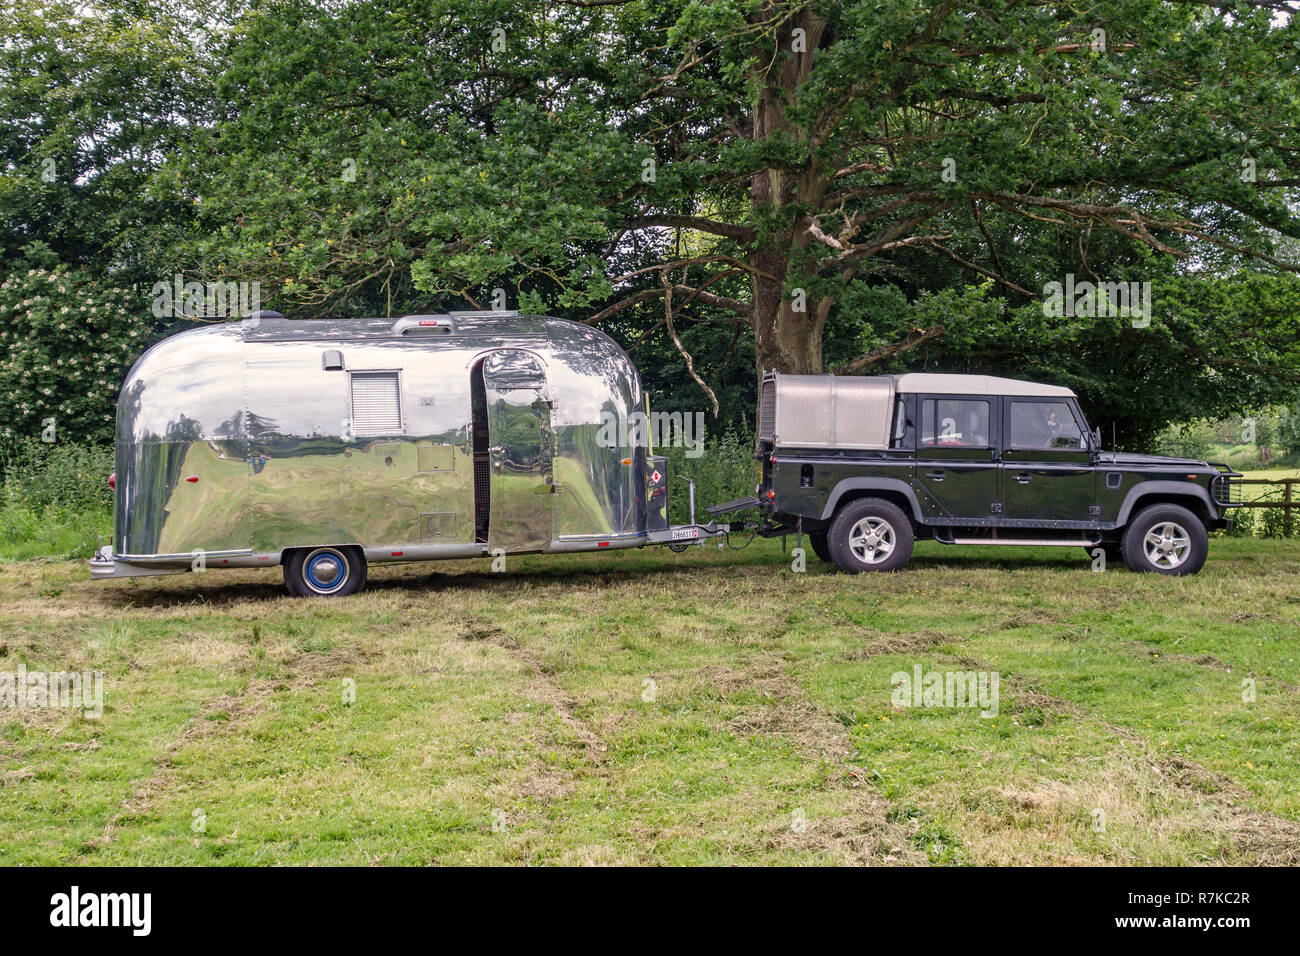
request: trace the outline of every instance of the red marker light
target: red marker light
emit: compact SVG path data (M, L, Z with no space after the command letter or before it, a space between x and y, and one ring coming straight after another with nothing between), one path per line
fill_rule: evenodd
M116 477L115 473L111 473L108 482L111 490L115 490L116 486Z
M404 552L402 551L392 551L390 555L395 557L399 556L403 556Z
M197 475L192 475L185 478L185 481L189 483L196 483L200 480Z
M598 542L598 547L606 547L610 546L608 541L604 541L602 542Z

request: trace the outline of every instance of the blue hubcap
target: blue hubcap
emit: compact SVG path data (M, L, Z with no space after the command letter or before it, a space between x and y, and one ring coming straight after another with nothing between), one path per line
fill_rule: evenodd
M348 565L344 556L337 551L322 549L311 554L304 562L303 567L304 577L309 586L318 593L331 593L338 590L346 583L349 573Z

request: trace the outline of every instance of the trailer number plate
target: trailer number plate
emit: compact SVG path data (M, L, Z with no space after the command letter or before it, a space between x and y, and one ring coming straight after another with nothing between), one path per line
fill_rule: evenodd
M691 540L699 538L699 533L698 528L688 528L674 529L672 533L673 540L681 540L686 539Z

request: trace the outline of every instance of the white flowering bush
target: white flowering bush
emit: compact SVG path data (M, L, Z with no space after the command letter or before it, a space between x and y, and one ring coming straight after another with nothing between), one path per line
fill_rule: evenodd
M0 443L7 445L48 435L58 441L112 441L116 401L125 374L145 348L152 329L152 317L144 296L127 287L99 280L87 272L62 266L35 266L21 262L0 281L0 393L4 394L8 412L0 422ZM52 436L46 428L49 418L55 420Z

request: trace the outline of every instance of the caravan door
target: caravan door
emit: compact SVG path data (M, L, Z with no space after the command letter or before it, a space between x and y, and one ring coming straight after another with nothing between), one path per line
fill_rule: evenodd
M543 364L535 354L521 349L499 349L488 354L481 363L486 401L489 453L489 509L488 542L491 549L502 548L510 552L542 550L552 539L552 505L554 488L552 470L553 447L550 398Z

